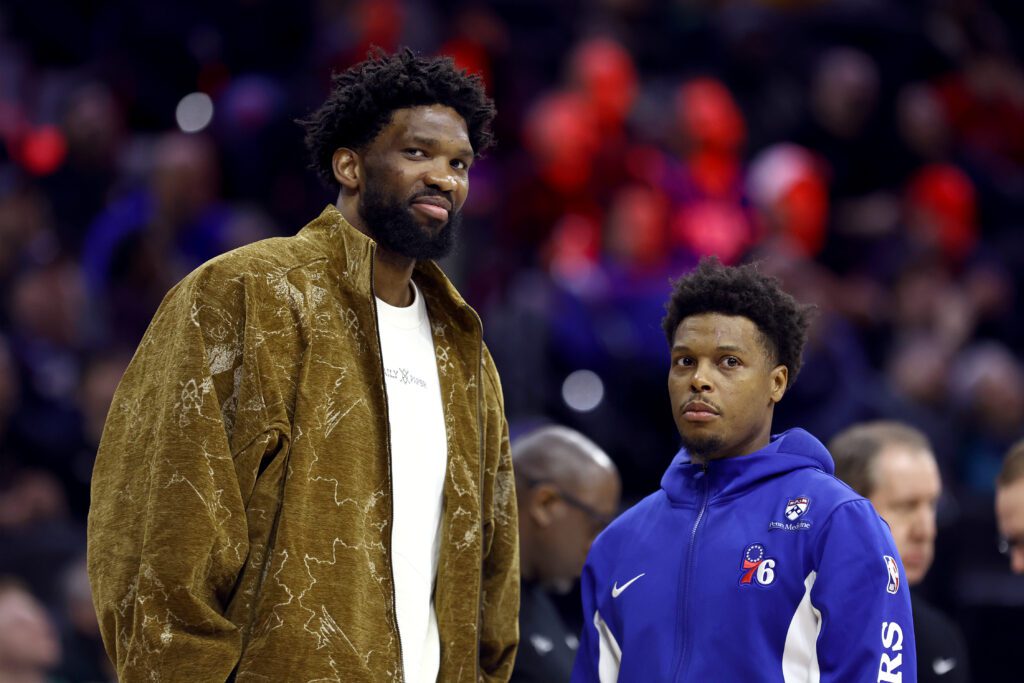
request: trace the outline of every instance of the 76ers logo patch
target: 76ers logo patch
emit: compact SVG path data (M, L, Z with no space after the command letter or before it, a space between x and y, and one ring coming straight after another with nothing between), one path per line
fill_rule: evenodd
M809 504L809 499L806 497L798 497L788 501L785 510L785 515L788 520L793 521L804 515L808 508Z
M744 551L742 562L742 573L739 583L743 585L750 585L754 583L763 586L767 586L773 583L775 579L775 572L776 560L766 556L766 551L763 545L759 543L750 544Z

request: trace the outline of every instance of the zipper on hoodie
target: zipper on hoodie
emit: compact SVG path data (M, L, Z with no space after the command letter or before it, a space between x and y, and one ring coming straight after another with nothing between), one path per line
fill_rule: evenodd
M680 678L679 674L686 671L689 663L688 653L691 641L689 637L690 620L689 616L691 602L688 593L690 587L695 553L696 538L707 508L709 493L709 468L706 462L701 465L700 480L703 488L700 507L690 535L686 566L680 593L683 602L682 617L683 634L680 658L677 664L673 680L682 682L686 677Z
M395 632L398 643L398 666L399 680L404 681L404 656L400 631L397 615L397 601L393 559L393 545L394 507L393 466L391 444L391 436L388 397L384 372L382 343L380 336L378 310L374 286L374 274L375 248L371 246L370 272L371 296L374 313L375 328L380 370L381 386L384 397L384 420L386 435L385 449L387 457L388 484L390 489L389 502L389 513L388 534L386 540L387 562L391 580L391 608Z

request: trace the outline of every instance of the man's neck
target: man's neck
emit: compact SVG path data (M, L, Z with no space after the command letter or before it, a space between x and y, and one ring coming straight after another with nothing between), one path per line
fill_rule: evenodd
M416 260L386 250L378 245L375 251L373 288L375 296L392 306L405 307L412 303L412 291L410 283ZM348 223L367 236L371 236L360 215L354 201L348 201L342 196L335 205Z
M414 299L410 283L412 274L416 261L407 257L396 255L378 246L375 252L374 269L374 292L375 296L394 307L405 307L410 305Z

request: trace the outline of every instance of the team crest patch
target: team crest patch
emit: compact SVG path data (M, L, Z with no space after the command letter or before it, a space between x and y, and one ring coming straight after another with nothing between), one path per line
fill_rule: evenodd
M805 496L799 496L788 500L783 510L786 521L782 521L774 520L769 522L769 530L797 531L806 530L811 528L811 522L803 518L807 511L810 505L810 499Z
M886 590L890 594L897 594L900 584L900 576L898 564L892 556L884 555L883 557L888 573L888 578Z
M797 497L788 501L785 508L785 517L792 522L803 516L807 512L810 500L806 497Z
M747 546L743 552L741 577L739 581L740 585L750 585L755 584L763 586L767 586L773 583L775 579L775 572L776 560L767 556L767 552L763 544L755 543Z

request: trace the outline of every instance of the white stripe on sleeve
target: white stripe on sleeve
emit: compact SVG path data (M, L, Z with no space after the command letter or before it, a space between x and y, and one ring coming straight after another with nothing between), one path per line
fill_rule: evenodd
M804 581L805 593L794 614L787 633L782 660L783 676L785 683L820 683L820 674L816 645L822 622L820 612L811 602L811 591L816 578L816 572L811 571Z
M621 649L610 629L601 617L599 612L595 610L594 619L594 625L598 633L599 649L598 673L600 683L617 683L622 656Z

